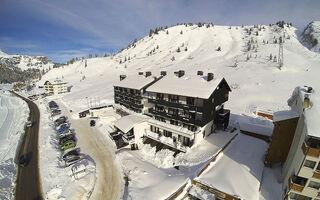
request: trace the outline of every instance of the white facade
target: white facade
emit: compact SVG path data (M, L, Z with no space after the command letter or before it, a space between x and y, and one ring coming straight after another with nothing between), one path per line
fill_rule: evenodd
M51 83L50 81L46 81L44 85L46 92L47 92L52 95L63 94L61 93L66 93L68 92L67 88L67 84L66 82L56 81L55 81Z
M291 146L286 160L283 166L282 171L281 181L283 184L283 189L284 199L293 199L320 200L320 194L320 146L314 146L314 142L320 145L320 137L316 137L319 131L313 132L314 129L307 129L316 119L308 119L308 112L314 112L318 108L310 106L310 96L315 95L313 90L307 91L308 88L303 88L297 87L294 91L291 98L288 100L288 104L293 111L297 112L300 116ZM315 101L313 106L317 106ZM310 140L314 141L310 144ZM316 124L312 124L313 127Z

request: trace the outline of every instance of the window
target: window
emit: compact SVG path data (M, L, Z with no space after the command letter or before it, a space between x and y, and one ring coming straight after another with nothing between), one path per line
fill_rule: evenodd
M195 99L191 97L187 97L186 100L187 104L190 105L194 105L195 103Z
M318 190L320 187L320 183L314 182L315 181L310 181L309 185L307 186Z
M304 164L304 167L311 168L309 169L314 169L314 168L316 164L316 162L310 160L306 160Z

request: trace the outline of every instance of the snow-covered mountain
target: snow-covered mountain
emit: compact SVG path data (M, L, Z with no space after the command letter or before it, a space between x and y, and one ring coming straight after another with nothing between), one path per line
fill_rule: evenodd
M9 55L5 53L0 49L0 64L2 64L9 68L16 67L20 68L23 71L29 69L39 69L39 70L47 72L49 70L53 68L54 63L50 61L47 57L43 56L37 56L17 55Z
M170 74L178 70L185 70L186 77L196 74L197 69L205 72L213 72L215 77L225 77L232 89L229 100L226 106L231 109L233 113L247 113L256 108L277 110L288 108L286 102L295 86L306 85L316 88L320 88L318 81L320 55L309 50L301 44L296 33L296 28L286 25L282 28L277 25L228 26L204 25L200 27L196 24L192 25L182 24L158 31L135 42L114 56L88 59L86 68L85 62L81 60L62 68L52 70L43 76L39 84L43 84L45 80L58 78L62 78L72 86L71 92L62 97L67 106L76 111L84 108L88 103L88 99L100 99L98 101L113 102L113 83L119 80L119 74L133 75L141 71L151 71L153 75L159 75L161 70ZM280 70L277 62L279 50L279 37L284 35L284 66Z
M313 21L307 25L301 35L301 39L304 44L310 49L313 51L318 52L320 52L320 21Z

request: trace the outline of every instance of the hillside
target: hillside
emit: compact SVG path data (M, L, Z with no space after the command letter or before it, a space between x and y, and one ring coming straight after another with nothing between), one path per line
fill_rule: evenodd
M0 82L7 83L15 82L20 81L26 81L34 79L38 79L41 75L47 72L55 66L56 64L50 61L47 57L43 56L38 56L16 55L8 55L0 50L0 69L1 73L0 78Z
M86 68L85 61L80 61L62 68L52 70L43 76L39 84L43 84L45 80L59 78L63 79L73 86L70 93L63 96L62 98L66 105L76 111L83 109L87 106L88 100L98 99L104 102L113 102L113 83L119 80L119 74L129 75L136 74L140 71L151 71L153 75L159 75L164 70L170 73L181 69L186 71L186 75L195 74L197 70L202 70L206 73L213 72L215 77L225 77L232 89L229 100L226 105L234 113L238 114L249 113L256 108L278 110L287 108L286 102L294 88L299 85L307 85L317 88L316 82L319 71L320 55L309 50L300 43L294 27L287 25L282 28L276 25L235 26L193 26L178 25L139 40L114 56L88 59ZM277 62L279 37L285 34L284 53L284 67L280 70ZM220 46L221 51L217 51Z
M320 21L313 21L307 25L301 35L301 39L304 44L311 50L316 52L320 52Z

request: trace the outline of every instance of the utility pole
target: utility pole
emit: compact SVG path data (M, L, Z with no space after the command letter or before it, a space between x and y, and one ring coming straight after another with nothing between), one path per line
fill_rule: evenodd
M279 70L280 68L280 71L283 66L283 59L284 61L283 54L283 45L285 36L284 34L282 38L280 35L279 40L279 52L278 56Z

